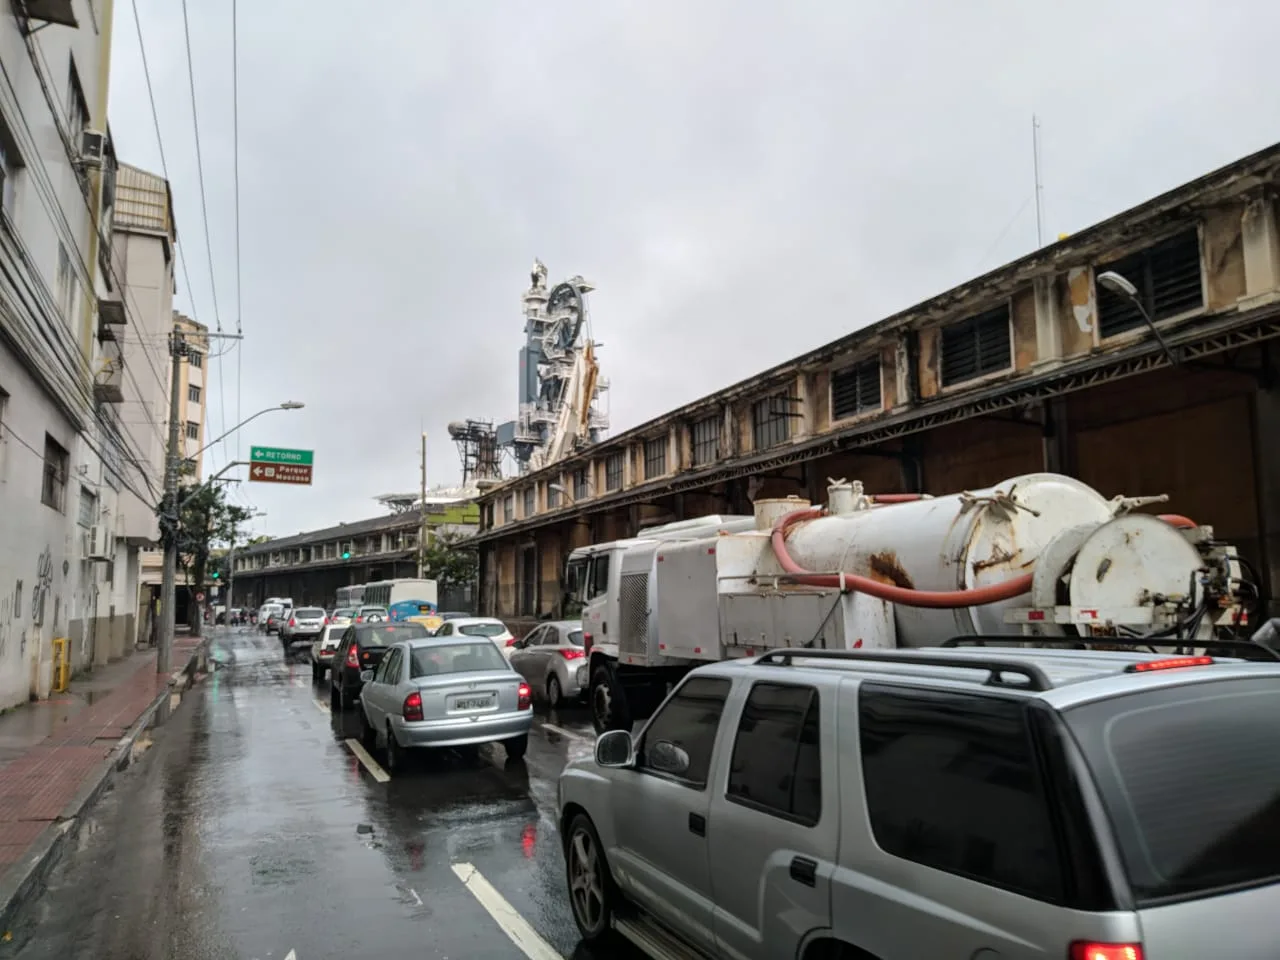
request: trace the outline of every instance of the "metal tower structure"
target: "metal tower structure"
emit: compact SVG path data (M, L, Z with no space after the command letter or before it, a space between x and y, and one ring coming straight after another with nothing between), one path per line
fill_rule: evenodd
M478 480L501 480L500 457L496 432L491 421L468 420L451 422L448 426L448 433L456 443L462 463L462 481L464 486L472 485Z
M526 342L520 351L518 417L497 427L497 443L515 459L519 472L540 469L600 440L609 426L608 415L599 401L610 385L599 373L585 295L595 288L579 275L548 288L546 266L537 259L531 273L531 287L522 295Z

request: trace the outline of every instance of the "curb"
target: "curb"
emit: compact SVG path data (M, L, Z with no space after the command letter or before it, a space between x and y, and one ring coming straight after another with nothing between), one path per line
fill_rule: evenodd
M0 931L8 930L14 915L41 891L45 880L56 863L68 838L75 834L81 818L103 793L119 771L127 769L132 760L134 746L144 732L151 728L162 708L167 707L173 694L181 695L194 684L196 676L206 665L209 639L205 638L189 657L187 664L170 677L169 688L158 694L103 761L62 810L57 820L52 821L31 844L24 859L11 865L0 877Z

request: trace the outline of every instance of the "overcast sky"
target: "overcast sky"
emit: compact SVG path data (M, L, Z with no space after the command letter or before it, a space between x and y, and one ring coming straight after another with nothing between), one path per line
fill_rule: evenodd
M209 370L211 430L287 398L305 401L305 411L267 415L242 431L241 442L315 449L315 486L283 489L244 482L237 494L268 513L255 529L281 535L378 514L376 494L418 488L419 431L427 429L430 484L457 483L460 460L444 429L451 419L515 417L521 302L534 256L547 263L551 284L579 273L598 286L589 300L615 433L860 327L1035 248L1031 114L1040 117L1046 239L1079 229L1280 139L1280 89L1273 70L1280 4L1078 0L1074 3L695 0L552 0L538 4L476 0L403 0L364 6L325 0L261 0L239 3L239 120L243 348L238 378L234 353ZM177 306L215 327L180 4L168 0L137 0L191 287L180 280ZM192 48L217 303L223 329L236 329L231 0L190 0ZM161 171L131 4L117 1L109 119L122 161ZM238 454L230 444L205 463L213 470Z

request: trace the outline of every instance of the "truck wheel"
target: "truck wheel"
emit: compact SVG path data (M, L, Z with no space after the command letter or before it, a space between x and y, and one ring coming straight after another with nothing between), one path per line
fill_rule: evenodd
M595 667L591 676L591 709L593 725L597 734L616 729L630 730L632 723L626 693L615 672L608 663L602 662Z

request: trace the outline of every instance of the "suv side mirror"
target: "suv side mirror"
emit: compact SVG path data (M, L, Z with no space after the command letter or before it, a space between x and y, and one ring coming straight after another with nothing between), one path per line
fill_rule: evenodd
M618 768L631 766L634 762L634 746L630 732L623 730L612 730L601 734L596 741L594 751L595 762L600 766Z

